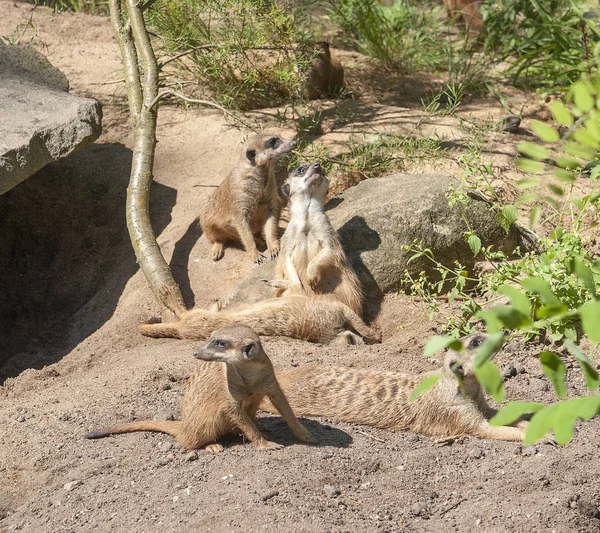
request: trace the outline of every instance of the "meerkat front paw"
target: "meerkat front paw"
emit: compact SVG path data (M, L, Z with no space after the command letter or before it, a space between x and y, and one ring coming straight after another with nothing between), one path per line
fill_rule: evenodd
M268 250L267 251L271 260L276 260L278 256L280 251L280 247L279 245L275 245Z
M306 273L307 275L307 279L308 283L312 289L316 289L319 285L321 280L321 275L318 269L313 268L312 269L310 265L309 266Z
M210 453L216 454L222 452L224 448L221 444L216 443L212 443L205 446L204 445L204 450Z
M302 431L300 430L296 431L295 434L297 438L304 442L311 443L315 444L319 442L308 429L302 427Z
M209 254L209 258L214 261L217 261L221 259L224 255L224 245L221 243L215 242L213 245Z
M265 440L255 444L256 448L260 450L275 450L280 449L284 447L282 444L280 444L270 441Z
M258 265L264 263L267 259L267 258L263 253L256 251L256 254L254 255L253 262Z

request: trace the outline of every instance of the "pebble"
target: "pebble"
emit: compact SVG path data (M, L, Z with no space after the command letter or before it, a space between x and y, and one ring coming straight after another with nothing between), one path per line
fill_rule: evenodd
M65 484L63 487L66 491L71 491L80 486L84 483L80 480L75 480Z
M521 118L515 115L507 115L499 120L496 124L496 128L498 131L510 133L517 133L519 126L521 122Z
M411 506L411 513L415 516L420 516L424 511L424 506L420 503L416 503Z
M158 460L158 465L161 466L165 466L171 462L171 457L170 459L169 455Z
M476 447L469 454L471 458L475 459L479 459L485 456L485 452L482 448Z
M263 495L261 498L262 501L265 502L279 495L279 491L277 490L272 490Z
M185 461L190 462L194 461L198 459L198 454L196 451L192 451L185 455Z
M325 486L324 484L324 491L327 497L332 498L339 496L341 493L341 491L335 487L331 485L326 484Z
M24 422L26 420L24 416L23 415L19 415L21 416L18 416L15 420L20 423Z
M521 374L525 373L525 369L523 365L521 363L517 362L515 364L514 362L514 367L517 373L517 374Z
M530 388L535 391L544 391L548 390L548 385L544 380L537 378L530 378L529 383Z
M170 383L163 383L160 388L162 391L166 391L171 390L172 387Z
M509 364L504 368L502 372L502 376L505 380L513 377L517 375L517 371L514 365L513 364Z
M533 445L529 446L522 446L521 449L521 455L524 456L531 456L536 455L537 451L537 448Z
M174 420L174 416L169 412L158 412L154 415L153 420L170 420L170 421Z
M164 453L165 453L169 452L172 448L172 443L169 442L165 442L160 445L160 451Z

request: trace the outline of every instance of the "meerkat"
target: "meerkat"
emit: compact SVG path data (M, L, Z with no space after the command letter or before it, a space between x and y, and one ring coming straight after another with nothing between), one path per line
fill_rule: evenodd
M483 18L479 8L481 4L481 0L444 0L444 4L446 8L449 18L455 21L457 25L461 27L471 37L477 38L481 33L483 29Z
M237 323L250 327L260 335L267 336L286 336L312 342L331 342L344 344L375 343L381 342L381 335L366 325L359 316L348 307L340 302L319 296L311 297L290 296L269 299L229 311L225 309L220 311L198 309L180 312L176 322L139 325L142 335L158 338L163 337L203 340L207 338L214 329Z
M413 401L409 401L410 394L423 379L438 372L410 375L393 372L348 368L322 368L314 366L301 367L276 373L278 380L295 413L300 416L324 416L341 421L387 429L404 430L431 436L452 437L471 435L490 439L520 441L524 438L527 422L521 419L511 426L491 426L486 420L497 412L486 403L483 391L475 376L473 362L475 350L485 342L486 334L477 333L462 339L467 351L462 354L448 349L444 359L443 370L444 376L431 388L420 395ZM274 408L265 400L260 408L272 412ZM462 393L458 377L462 380L465 397Z
M253 261L259 263L269 257L275 260L279 251L278 226L280 214L280 203L275 174L275 164L283 156L291 152L296 146L296 141L284 139L278 135L263 132L252 137L245 143L237 166L225 179L212 195L204 201L200 209L199 222L203 232L212 246L209 256L215 262L223 257L225 243L230 240L241 242ZM264 255L258 251L255 238L264 233L267 250Z
M203 448L208 451L219 452L224 448L215 441L226 434L240 432L259 450L281 449L282 445L266 440L255 424L256 411L262 399L268 397L297 438L306 442L314 442L312 435L296 418L277 381L271 361L265 352L257 334L248 327L237 325L214 330L207 344L194 352L194 356L202 361L188 382L182 404L180 421L153 420L137 421L87 433L85 437L89 439L103 438L110 435L142 431L162 432L172 435L181 446L188 450Z
M299 75L303 81L302 88L302 95L309 99L317 99L324 95L337 94L344 88L344 70L339 60L331 54L329 43L325 42L306 42L297 47L297 56L300 62L298 69Z
M277 287L276 297L300 294L308 296L317 295L328 295L345 304L358 315L362 316L363 294L359 279L349 263L337 234L324 210L324 205L330 181L324 175L319 163L309 164L304 164L291 172L287 181L282 188L289 199L290 221L282 238L280 252L275 269L275 279L266 282L271 286Z

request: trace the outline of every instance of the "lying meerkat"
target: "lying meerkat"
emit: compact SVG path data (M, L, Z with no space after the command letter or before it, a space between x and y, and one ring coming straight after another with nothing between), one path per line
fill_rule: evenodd
M275 296L286 296L295 294L310 295L329 295L348 306L358 315L362 315L363 299L362 287L358 278L348 261L337 234L324 210L325 199L328 191L329 181L323 174L320 163L310 165L304 164L292 172L283 188L289 199L290 221L281 240L281 250L275 268L275 280L267 281L269 285L278 288Z
M483 438L514 441L521 441L524 437L527 421L519 420L512 426L491 426L486 419L496 414L496 410L488 406L482 389L474 374L473 360L475 350L482 345L487 336L478 332L463 339L466 350L464 354L448 350L444 360L443 370L445 375L431 388L411 402L409 398L413 390L424 378L439 372L411 375L392 372L347 368L324 368L313 366L301 367L276 373L278 380L295 413L304 416L323 416L341 421L387 429L404 430L431 436L453 437L471 435ZM462 377L466 398L461 394L457 375ZM273 407L265 400L259 408L273 412Z
M306 297L291 296L270 299L229 311L225 309L221 311L196 309L179 313L179 321L169 323L145 324L138 326L143 335L156 338L165 337L184 339L206 339L214 329L237 323L250 327L260 335L269 336L286 336L313 342L338 342L348 344L357 344L364 340L369 343L381 343L381 336L365 324L360 317L344 304L324 297Z
M237 166L225 179L212 195L204 201L200 209L199 222L203 232L213 245L209 255L212 260L217 261L223 257L225 243L230 240L241 242L253 261L260 263L265 260L267 254L272 260L277 257L279 250L278 225L280 214L280 203L275 176L275 164L282 156L291 152L296 145L296 141L284 139L278 135L265 133L252 136L245 144ZM265 237L267 249L266 255L260 253L257 248L255 238L261 234Z
M224 448L215 441L226 434L239 431L261 450L280 449L282 445L266 440L254 423L256 412L262 399L267 396L298 439L307 442L314 442L312 435L296 418L278 383L270 360L264 351L258 336L250 328L238 325L219 329L213 332L207 344L194 352L194 356L203 361L188 382L181 410L181 421L151 420L133 422L87 433L85 437L89 439L103 438L110 435L140 431L150 431L170 434L187 450L203 448L212 452L220 452Z
M328 42L320 41L322 42L305 42L298 46L296 53L300 63L298 68L298 72L303 82L301 91L304 96L309 99L317 99L322 96L339 94L344 87L344 70L339 60L334 56L332 56Z

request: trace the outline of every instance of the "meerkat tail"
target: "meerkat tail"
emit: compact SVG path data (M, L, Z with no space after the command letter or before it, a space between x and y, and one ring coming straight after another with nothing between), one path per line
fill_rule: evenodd
M380 333L367 326L358 315L348 308L348 312L346 318L347 321L346 326L353 330L363 337L368 344L372 344L381 343L382 339Z
M143 431L147 431L165 433L177 437L181 427L181 421L153 420L144 420L118 425L103 429L91 431L83 435L87 439L94 439L103 438L115 434L119 434Z
M138 327L138 328L142 335L149 337L157 338L161 338L165 337L170 338L180 338L179 330L177 326L177 322L172 323L143 324Z

